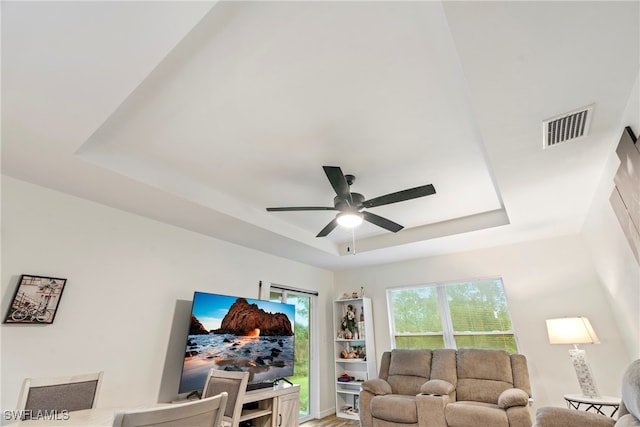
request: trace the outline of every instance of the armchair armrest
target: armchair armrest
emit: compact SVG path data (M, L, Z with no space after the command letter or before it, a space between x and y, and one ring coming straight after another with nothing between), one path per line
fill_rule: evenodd
M445 409L451 400L447 394L427 394L423 393L416 396L416 400L418 420L418 427L447 427L447 422L445 416Z
M455 386L452 384L444 380L437 380L430 380L424 383L421 387L420 391L422 394L441 395L448 395L455 390Z
M498 407L502 409L507 409L511 407L518 406L527 406L529 402L529 397L528 393L521 389L512 388L506 390L501 393L498 399Z
M575 410L566 408L554 407L541 407L536 412L536 419L534 427L582 427L586 426L593 427L613 427L615 423L614 419L599 414L588 412Z
M361 386L364 391L367 391L375 395L392 394L392 390L390 385L385 381L381 379L377 378L376 379L372 379L364 381Z

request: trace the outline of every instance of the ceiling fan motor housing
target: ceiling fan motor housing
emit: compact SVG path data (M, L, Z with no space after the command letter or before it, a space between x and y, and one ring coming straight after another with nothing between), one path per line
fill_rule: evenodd
M362 194L353 192L350 195L351 200L344 199L338 196L334 196L334 205L336 209L341 210L354 210L358 211L358 210L362 209L365 198Z

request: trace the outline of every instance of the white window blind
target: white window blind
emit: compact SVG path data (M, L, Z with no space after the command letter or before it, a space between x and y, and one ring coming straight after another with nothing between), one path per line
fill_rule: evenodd
M439 283L408 287L387 289L387 298L390 326L394 348L461 348L465 347L503 349L513 353L518 351L517 338L513 327L502 280L497 278L450 283Z

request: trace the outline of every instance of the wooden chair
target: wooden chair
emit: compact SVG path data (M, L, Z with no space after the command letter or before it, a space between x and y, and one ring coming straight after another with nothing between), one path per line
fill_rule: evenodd
M222 426L222 417L227 400L227 393L221 393L214 396L184 403L172 404L155 408L136 410L132 410L124 412L120 412L116 414L113 422L113 427L217 427Z
M103 372L94 373L52 378L25 378L18 400L18 409L22 414L22 419L28 419L31 415L36 416L39 412L46 411L52 412L57 411L74 411L94 408L96 403L103 376Z
M239 371L228 371L211 369L208 374L202 394L203 398L223 392L229 395L226 408L224 412L223 425L233 427L239 426L243 403L249 376L249 372Z

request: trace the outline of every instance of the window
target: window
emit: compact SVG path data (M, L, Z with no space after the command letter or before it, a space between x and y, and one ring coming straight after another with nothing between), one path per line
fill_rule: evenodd
M511 353L518 352L516 335L513 328L501 279L485 279L475 281L441 284L435 284L391 289L387 289L387 300L390 318L392 339L395 348L403 349L420 348L460 348L467 347L495 349L504 349Z

